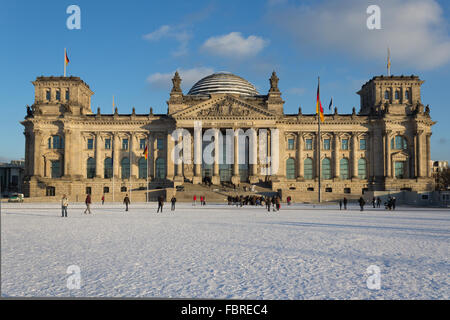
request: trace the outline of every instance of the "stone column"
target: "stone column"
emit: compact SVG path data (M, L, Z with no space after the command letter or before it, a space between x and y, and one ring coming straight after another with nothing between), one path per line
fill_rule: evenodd
M340 173L339 153L339 136L336 132L334 135L334 177L335 179L339 179Z
M137 138L134 132L131 132L130 135L130 147L129 145L130 151L130 174L132 179L137 179L138 177L138 164L136 155L135 150L136 152L136 147L139 144L135 142Z
M304 165L303 154L303 136L301 132L298 132L297 137L297 179L299 180L303 180L304 178L303 174L304 172L304 168L303 163Z
M392 178L391 165L391 159L390 140L390 131L387 131L385 135L385 157L386 169L385 176L390 178L391 176Z
M219 129L215 127L214 132L214 161L213 172L212 183L218 185L216 184L220 184L219 164L220 163L219 136Z
M259 181L258 174L258 140L257 129L253 128L252 128L251 132L252 136L249 140L250 145L249 146L249 151L251 158L249 158L250 165L251 169L251 173L249 177L250 184L251 183L256 183Z
M174 143L171 132L167 132L166 147L166 161L167 167L166 178L170 180L174 180L174 170L175 166L172 155L174 146Z
M118 133L114 133L113 136L113 174L115 178L119 178L119 168L120 166L119 159L120 149L121 151L120 141Z
M352 157L352 179L356 179L358 177L358 173L357 154L357 136L358 135L354 134L352 136L352 147L351 151Z
M154 139L152 134L150 132L147 136L147 146L148 150L147 165L148 170L147 175L150 179L153 179L154 177Z
M320 138L316 132L314 135L315 154L315 168L314 175L316 179L319 179L319 172L321 168L321 159L319 159L319 158Z
M64 163L63 172L65 177L70 177L71 175L72 150L71 131L71 130L66 128L65 130L64 128Z
M34 148L33 147L34 153L34 167L33 174L37 176L44 176L44 172L43 168L44 164L44 161L41 155L41 149L46 146L41 146L42 141L43 137L43 133L40 129L36 129L35 131L34 129L34 144L33 142Z
M232 183L237 184L241 183L240 182L239 169L239 132L238 130L234 130L234 145L233 143L234 150L234 154L233 170Z
M193 183L196 184L203 182L202 181L202 130L198 128L194 128L194 174Z
M101 155L101 136L100 132L96 132L95 135L96 135L95 146L95 150L96 170L96 177L101 179L103 170Z
M426 135L426 170L427 170L426 175L427 177L431 177L431 173L430 162L431 161L430 144L431 133L430 133Z

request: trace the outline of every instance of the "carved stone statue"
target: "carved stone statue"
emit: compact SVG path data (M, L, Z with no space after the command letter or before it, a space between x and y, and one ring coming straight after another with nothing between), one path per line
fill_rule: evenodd
M298 113L298 115L302 115L302 111L301 106L299 106Z
M27 111L27 116L25 117L33 117L34 115L34 113L29 105L26 105Z
M270 80L270 88L269 92L280 92L279 87L278 89L278 84L279 78L277 76L275 71L273 71Z
M174 77L172 79L173 86L171 92L172 93L180 93L182 92L181 87L181 79L179 75L178 71L176 71Z

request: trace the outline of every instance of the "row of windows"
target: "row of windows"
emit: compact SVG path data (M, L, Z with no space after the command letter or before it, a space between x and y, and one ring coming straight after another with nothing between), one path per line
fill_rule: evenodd
M155 174L156 178L163 179L166 177L166 167L165 160L159 157L156 161L156 170ZM121 179L128 179L130 176L130 163L129 158L125 157L120 161L121 175ZM87 178L91 179L95 178L96 174L96 162L94 158L87 158L86 174ZM104 171L103 175L105 179L109 179L113 177L113 158L106 158L104 161ZM147 162L144 157L143 157L138 160L138 175L139 179L143 179L147 178Z
M90 150L94 149L94 139L92 138L88 138L87 141L87 149ZM129 139L125 138L126 139L122 139L122 150L128 150L129 146ZM157 141L157 149L159 150L163 150L164 146L164 141L162 138L158 138ZM140 139L139 142L139 149L144 150L146 146L147 140L148 139ZM111 138L107 138L106 140L105 138L105 149L109 150L110 148L111 150Z
M385 96L383 97L387 100L390 100L391 94L390 90L386 90L385 92ZM396 90L394 96L396 100L399 100L401 95L400 90ZM411 91L407 90L405 92L405 99L408 100L410 99L410 92Z
M323 158L321 166L321 177L324 179L332 179L332 174L331 159L327 158ZM294 158L290 158L286 160L286 179L296 179L296 166ZM304 170L303 175L305 179L310 180L314 178L313 169L313 158L307 158L304 162ZM349 162L348 158L344 158L340 160L340 179L350 179ZM358 178L363 179L367 179L367 164L365 159L362 158L358 160Z
M305 149L308 150L312 150L313 148L313 139L305 139ZM349 148L349 139L342 139L341 142L341 150L348 150ZM331 139L324 139L323 142L323 149L326 150L330 150L331 148ZM294 150L295 148L295 139L291 138L289 139L288 140L288 150ZM366 141L366 139L361 139L360 138L359 143L360 150L366 150L367 146Z
M61 99L61 92L58 88L55 92L55 97L57 101L60 101ZM48 89L46 91L46 100L49 101L51 100L51 91L52 90ZM69 89L65 89L65 100L69 100L70 98L70 93Z

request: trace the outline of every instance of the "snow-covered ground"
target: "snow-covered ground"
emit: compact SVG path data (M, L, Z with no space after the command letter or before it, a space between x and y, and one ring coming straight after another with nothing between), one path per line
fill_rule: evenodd
M279 213L268 213L263 207L247 207L239 208L209 203L206 207L178 204L176 212L170 212L170 205L166 205L163 214L156 214L156 204L133 204L127 214L119 204L93 205L93 215L83 215L83 204L70 205L68 218L61 218L58 204L3 204L1 214L1 284L2 296L73 297L77 296L126 297L275 299L449 299L450 213L448 209L424 209L401 207L394 212L368 208L362 213L353 205L346 213L331 206L294 205L289 207L283 206ZM379 266L381 273L381 290L370 290L367 286L367 268L372 265ZM65 273L70 265L80 266L81 289L67 289L67 280L73 275Z

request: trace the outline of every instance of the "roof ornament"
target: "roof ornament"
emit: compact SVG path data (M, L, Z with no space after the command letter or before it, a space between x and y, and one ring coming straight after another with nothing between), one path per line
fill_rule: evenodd
M180 76L179 75L178 71L176 71L174 77L172 79L173 86L171 92L172 93L182 93L181 86L181 82L182 80Z
M275 71L273 71L270 80L269 78L270 84L270 88L269 92L280 92L279 87L278 89L278 84L279 78L277 76Z

